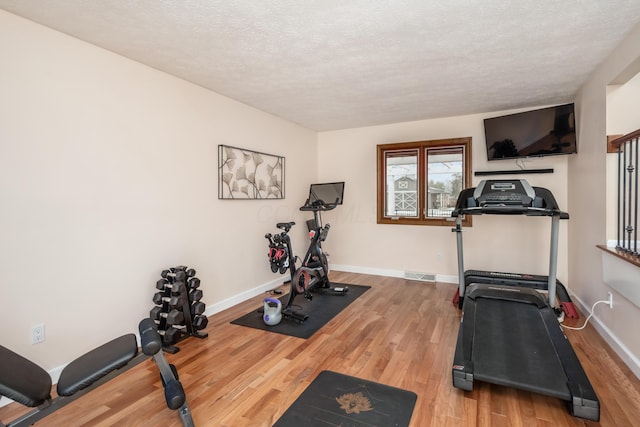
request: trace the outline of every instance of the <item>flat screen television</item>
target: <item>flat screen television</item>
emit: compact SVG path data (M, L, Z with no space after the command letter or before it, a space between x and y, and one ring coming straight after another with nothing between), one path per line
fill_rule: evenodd
M574 103L485 119L484 124L486 144L488 160L513 159L527 157L536 157L552 155L572 154L577 152Z
M311 205L314 201L321 200L327 203L336 203L340 205L343 203L344 182L335 182L333 183L329 183L311 184L308 201Z

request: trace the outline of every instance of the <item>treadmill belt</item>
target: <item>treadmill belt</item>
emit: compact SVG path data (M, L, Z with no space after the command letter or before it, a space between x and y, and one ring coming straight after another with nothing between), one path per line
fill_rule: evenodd
M567 384L567 378L547 331L539 309L530 304L482 298L477 298L476 303L472 359L474 366L474 379L547 395L567 400L572 400Z

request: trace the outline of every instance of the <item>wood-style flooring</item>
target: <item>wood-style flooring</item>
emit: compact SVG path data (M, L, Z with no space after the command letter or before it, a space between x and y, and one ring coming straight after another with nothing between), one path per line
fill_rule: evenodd
M418 397L410 426L640 426L640 382L590 325L584 331L566 331L600 399L602 420L598 424L571 417L561 400L489 384L476 383L473 393L454 389L451 383L451 365L461 313L450 303L456 288L453 284L416 282L400 279L332 271L332 282L368 285L373 287L309 339L301 339L230 324L232 320L260 306L263 296L256 297L211 317L206 331L210 335L205 340L190 338L178 343L181 351L166 358L177 367L196 426L271 426L322 370L329 370L413 391ZM52 426L181 426L178 414L166 408L158 371L154 363L148 360L44 419L37 425ZM0 409L0 420L6 423L25 410L19 404L12 404ZM571 324L582 324L583 317Z

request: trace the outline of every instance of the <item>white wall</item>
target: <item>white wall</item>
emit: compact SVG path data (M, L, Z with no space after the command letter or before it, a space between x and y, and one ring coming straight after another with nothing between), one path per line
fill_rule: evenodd
M607 86L607 102L606 129L607 135L626 134L636 130L640 127L640 118L637 112L638 93L640 95L640 72L623 84L620 84Z
M637 113L637 103L640 96L640 72L626 83L607 86L606 107L606 135L625 135L640 128L640 117ZM617 240L617 195L618 165L618 155L610 152L606 157L607 179L606 183L607 193L607 240Z
M580 141L579 154L569 161L569 209L574 214L569 226L569 273L573 290L584 308L589 307L597 300L606 299L609 288L603 283L602 253L595 245L606 243L607 232L606 198L607 194L606 159L606 134L607 128L606 89L620 74L634 75L639 69L630 74L629 69L640 56L640 25L638 25L595 72L577 95L578 137ZM640 377L640 339L634 327L640 318L640 310L614 291L614 310L596 308L595 325L630 366ZM640 283L640 271L636 282Z
M457 273L455 236L450 227L394 225L380 225L376 223L376 144L472 136L472 171L485 170L518 169L514 160L487 161L483 123L484 118L515 112L516 110L412 122L320 133L318 137L318 181L346 180L344 205L331 212L332 233L325 246L331 255L331 262L344 269L383 274L399 274L403 271L415 271L436 274L439 279L456 280ZM473 217L473 227L463 232L465 265L468 268L539 274L547 274L550 230L549 218L503 217ZM567 155L530 160L526 165L528 169L552 167L556 171L552 174L531 175L527 174L513 176L527 179L532 185L550 188L562 209L567 209L566 171ZM567 225L563 222L561 226L558 278L567 285ZM481 177L473 177L474 186L480 181Z
M265 232L275 231L274 222L302 218L297 208L301 205L316 174L316 133L55 31L0 11L0 194L3 204L0 213L0 245L1 279L0 342L49 370L120 334L137 331L138 321L148 314L161 269L183 263L197 269L208 308L223 307L276 279L267 266ZM286 199L279 201L222 201L217 199L217 144L226 144L286 156ZM46 343L30 345L30 326L42 322L46 324Z

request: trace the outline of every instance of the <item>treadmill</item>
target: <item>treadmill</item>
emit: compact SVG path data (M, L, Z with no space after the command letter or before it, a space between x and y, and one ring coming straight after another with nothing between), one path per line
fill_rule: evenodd
M558 235L560 219L569 219L569 214L560 210L551 192L543 188L530 186L526 180L484 180L477 187L462 190L452 215L456 220L457 250L458 254L459 292L462 303L462 319L460 324L452 369L453 387L471 392L475 380L501 385L550 396L566 401L571 415L599 422L600 412L599 401L579 360L560 326L555 311ZM461 226L463 215L508 215L547 216L552 220L547 299L533 287L505 284L465 282Z

